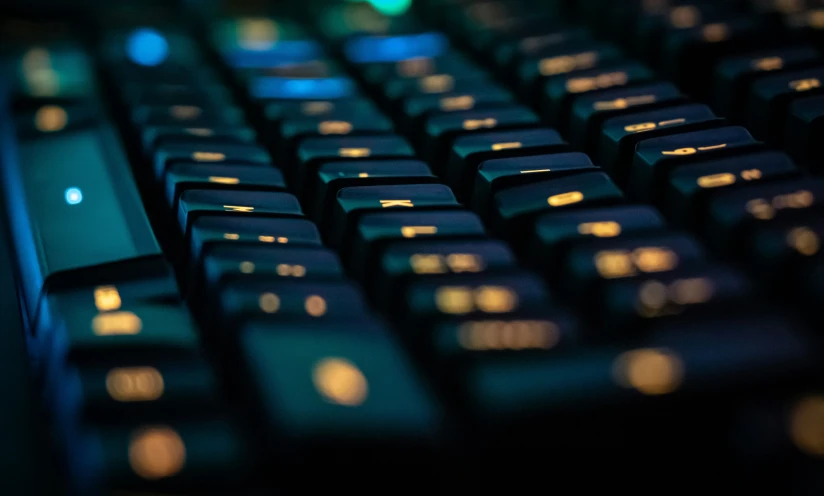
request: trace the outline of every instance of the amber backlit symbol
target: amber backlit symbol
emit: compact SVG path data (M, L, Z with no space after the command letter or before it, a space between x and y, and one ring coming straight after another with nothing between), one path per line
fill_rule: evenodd
M820 457L824 457L824 396L819 395L806 397L797 403L791 412L789 429L791 438L796 446L802 451L809 455Z
M95 334L99 336L118 335L134 335L139 333L142 329L142 320L135 313L128 311L117 311L98 314L92 320L92 329Z
M99 286L94 291L95 304L98 310L102 312L116 310L121 307L121 298L119 293L115 286Z
M624 387L633 388L646 395L660 395L670 393L678 389L682 381L684 372L682 360L669 350L649 348L630 351L622 354L616 358L613 368L613 374L617 383Z
M346 406L356 406L362 404L368 396L368 383L364 375L359 368L349 361L343 358L330 357L323 359L316 364L313 371L313 382L320 395L328 402Z
M59 131L65 128L68 122L68 114L62 107L53 105L48 105L40 108L35 115L35 127L42 132L54 132Z
M164 382L161 373L153 367L123 367L110 370L106 378L106 387L109 394L114 400L123 402L144 401L153 401L162 396L164 389Z
M158 426L138 430L133 436L129 448L129 461L133 471L139 476L148 480L155 480L170 477L180 472L184 466L186 458L186 450L183 442L176 430L163 426Z

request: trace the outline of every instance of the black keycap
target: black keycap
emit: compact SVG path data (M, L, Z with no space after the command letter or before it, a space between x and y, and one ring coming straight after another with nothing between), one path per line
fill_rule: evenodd
M198 356L200 347L196 328L187 310L182 306L140 303L120 307L110 311L103 311L85 306L72 309L64 308L60 315L61 325L55 327L57 333L54 337L52 354L53 366L64 360L68 363L90 365L97 363L105 364L117 359L171 359Z
M136 108L133 112L132 117L134 124L141 126L159 126L176 125L190 127L207 127L215 125L227 125L240 126L244 124L243 112L240 108L228 105L222 106L218 109L192 105L171 105L169 106L145 106Z
M178 163L173 165L167 170L165 178L165 189L167 205L175 212L178 208L177 202L184 191L191 189L202 191L209 189L240 189L247 191L259 190L268 191L284 191L286 187L282 172L276 168L268 166L235 164L224 164Z
M669 175L668 188L665 197L665 211L671 220L682 225L698 226L703 220L705 215L704 208L707 195L716 193L721 188L733 187L737 185L770 180L798 173L797 169L786 154L776 151L764 151L756 153L712 160L676 168Z
M518 70L518 77L521 89L525 91L530 96L535 92L538 82L544 78L550 78L575 72L593 69L602 65L606 65L619 59L621 55L620 50L614 45L590 41L585 41L557 47L550 47L537 56L520 63Z
M92 267L110 263L107 276L114 280L121 274L127 274L132 261L142 259L166 271L166 264L149 223L126 159L110 124L101 122L100 125L72 131L70 137L52 132L33 139L18 139L14 159L5 160L2 169L4 195L15 213L9 217L18 259L17 266L20 274L21 294L25 301L23 310L32 320L44 285L71 285L91 278Z
M780 145L783 137L783 128L786 122L789 104L795 99L819 93L821 89L821 82L824 78L824 68L814 68L804 70L794 71L762 76L753 83L748 103L747 124L757 138L767 140Z
M437 274L450 274L487 272L510 268L516 265L514 256L505 243L495 240L406 240L388 244L384 249L380 260L378 269L371 277L374 297L381 302L382 307L389 306L389 301L397 291L399 283L414 276Z
M373 103L366 99L359 98L347 100L280 100L267 103L264 109L264 114L267 121L278 122L284 119L309 118L329 118L334 115L345 116L355 116L363 113L371 115L379 112Z
M444 168L436 165L445 161L451 141L463 134L473 131L495 129L524 128L533 127L538 123L538 118L532 111L525 107L517 105L508 107L489 109L478 109L463 111L434 114L426 119L423 140L427 162L434 166L436 173L440 173Z
M463 363L468 359L484 361L502 359L509 357L521 359L526 354L546 354L548 350L563 349L579 341L579 324L572 314L563 310L553 309L533 312L519 317L472 319L458 322L448 321L435 326L431 335L419 336L418 339L426 342L427 348L432 348L439 361Z
M238 216L226 216L204 215L193 222L190 235L191 245L191 261L198 261L205 245L212 243L250 243L314 245L322 245L320 234L314 223L305 219Z
M484 217L491 215L491 199L497 192L507 188L559 176L567 175L589 170L596 170L594 166L587 155L579 152L568 152L543 155L507 158L497 158L483 161L479 164L474 183L474 188L471 198L471 204L473 209Z
M774 219L789 218L811 211L818 211L821 207L821 202L824 197L824 181L817 179L790 179L770 183L750 185L714 196L709 204L707 222L704 226L704 232L707 242L720 252L729 253L738 253L742 246L747 246L746 238L748 231L759 224L764 224Z
M453 112L490 107L504 107L514 102L514 95L509 91L489 81L476 83L468 92L451 92L447 94L421 95L404 99L401 119L412 127L420 118L436 112Z
M453 143L452 150L446 170L445 178L460 197L466 198L471 190L479 164L486 160L518 156L533 155L564 150L566 143L555 130L543 128L524 130L496 131L481 133L474 133L458 137Z
M753 81L759 76L767 72L796 68L810 63L819 57L814 48L807 46L800 46L782 49L765 50L745 55L730 57L720 61L715 70L713 107L722 115L732 118L739 118L745 114L746 98Z
M824 220L810 215L794 219L774 221L758 228L751 237L752 242L747 248L749 268L769 283L768 288L778 296L790 299L800 297L804 290L799 284L805 275L810 272L815 260L820 258L821 241L824 236Z
M228 126L224 125L205 127L189 127L169 125L145 127L142 132L142 141L145 154L150 155L156 147L162 144L178 142L203 142L212 141L225 142L254 143L256 136L255 131L250 128L241 126Z
M393 132L393 126L391 121L378 112L363 112L355 114L333 112L329 115L321 117L312 117L284 120L281 124L278 132L283 148L302 137L321 135L377 134Z
M346 187L369 185L413 184L424 184L439 181L424 162L413 160L365 160L363 161L345 161L325 163L319 167L317 184L308 201L308 206L317 222L322 225L324 219L329 213L339 190Z
M540 216L535 223L535 235L530 252L530 259L533 265L544 273L551 274L560 269L559 260L575 241L592 237L599 238L612 238L647 231L663 230L665 224L664 220L657 210L648 206L627 205L611 207L586 209L575 211L549 212Z
M73 463L72 473L79 492L159 491L165 492L198 488L202 490L234 490L249 475L248 464L252 462L248 447L240 431L227 421L217 419L150 424L135 424L131 426L115 426L96 429L82 438L76 452L84 454Z
M342 281L325 281L307 280L300 278L274 278L267 280L236 279L227 282L219 294L221 320L220 331L224 333L230 332L229 328L238 329L241 324L249 319L270 318L280 320L304 320L323 319L327 320L352 319L366 316L369 310L358 288L350 282Z
M343 270L336 253L322 247L270 245L245 245L217 244L207 250L202 262L202 275L204 289L212 290L231 277L248 277L248 279L275 278L338 279L343 277Z
M527 26L522 26L503 39L499 38L494 47L495 61L498 67L511 67L515 61L538 57L543 53L550 53L560 47L565 46L570 46L578 42L583 42L591 39L591 34L587 28L580 26L559 25L547 24L545 19L536 19ZM587 57L581 57L581 63L585 62ZM560 66L564 64L556 64Z
M358 97L359 93L357 85L351 78L342 76L321 78L298 78L260 75L250 78L247 84L247 90L250 97L256 100L321 100L348 99Z
M344 322L329 323L323 328L285 328L258 322L244 329L242 336L243 357L249 371L249 386L258 400L268 446L274 447L277 463L285 470L278 478L279 485L296 488L307 486L307 480L301 475L316 466L329 466L334 479L318 478L309 482L310 486L335 485L354 476L359 467L370 466L388 474L409 475L408 469L414 466L417 476L433 455L427 452L439 437L443 420L440 408L394 340L382 332L355 332L340 328Z
M386 98L392 101L424 95L444 95L452 93L463 93L469 91L477 85L485 85L489 77L483 73L476 73L461 77L447 73L441 73L424 76L419 78L394 78L383 85L383 93Z
M704 255L702 248L695 239L688 235L670 232L657 234L640 234L612 239L601 239L583 240L568 252L563 264L563 270L558 280L565 290L563 294L580 302L586 298L587 292L597 288L601 282L635 277L645 274L657 274L686 268L700 261Z
M572 104L570 124L564 123L568 130L572 144L591 153L595 152L604 121L613 117L635 113L659 106L679 104L686 99L673 84L665 83L654 83L581 95Z
M422 239L459 237L468 238L479 238L485 234L484 226L478 216L471 212L462 210L422 210L367 213L359 218L353 240L345 242L342 251L344 259L350 262L352 273L359 277L364 277L372 264L379 256L376 244L403 239Z
M193 221L202 215L215 215L276 216L295 217L303 215L297 198L289 193L282 192L231 190L190 189L182 193L179 201L178 214L178 222L182 232L188 237Z
M784 147L791 155L796 162L808 168L815 173L820 173L821 169L820 163L824 155L819 148L817 140L822 134L822 127L824 123L824 95L817 95L798 99L792 102L789 106L786 124L783 129L783 139Z
M503 190L494 195L494 224L497 231L508 236L518 236L527 228L526 224L537 214L551 210L577 208L623 202L623 194L604 172L586 172L580 174L542 181Z
M608 119L603 125L598 150L597 161L602 168L611 174L619 185L625 184L633 158L636 145L645 139L721 126L723 121L715 117L709 107L699 104L690 104L663 109L642 112Z
M637 144L629 176L628 191L635 199L658 201L664 192L667 175L676 166L688 163L694 163L738 151L748 151L759 144L744 127L725 127L723 128L692 132L643 140Z
M258 146L232 143L194 143L190 144L180 143L167 144L158 147L154 160L154 171L155 177L158 181L162 180L168 167L175 162L220 163L270 164L271 160L267 152Z
M346 187L338 191L332 213L326 225L322 226L332 245L338 247L343 243L345 237L353 228L359 216L368 211L392 209L403 209L433 207L459 207L458 203L450 188L441 184L414 184L412 185L361 186Z
M723 265L712 265L692 268L631 280L621 280L605 285L602 294L590 303L590 308L598 310L589 314L596 317L604 337L624 336L629 337L644 330L651 323L660 319L681 320L700 315L713 315L720 317L733 314L737 310L742 310L753 304L752 283L737 271Z
M82 103L45 102L29 110L22 110L15 113L15 126L18 139L36 139L50 133L65 133L94 126L101 120L101 112L97 105Z
M415 158L415 154L411 147L403 137L387 135L383 136L322 137L308 138L300 143L297 150L297 161L295 173L297 191L302 194L306 193L307 189L316 176L319 165L325 162L342 160L382 158L386 159L397 158Z
M531 310L541 310L548 307L550 300L548 291L540 279L528 272L514 270L504 274L465 274L434 276L414 281L408 285L403 295L404 301L400 303L407 318L422 321L435 320L445 318L466 317L481 318L499 315L510 315Z
M55 391L61 391L59 400L68 411L73 410L87 422L107 422L116 418L118 422L129 421L154 422L193 410L204 412L217 413L219 402L217 380L207 364L202 360L193 359L181 360L148 360L136 358L129 360L118 360L108 364L80 365L75 372L59 376Z
M435 74L450 74L459 77L473 76L482 70L465 57L455 51L451 51L439 57L414 57L392 62L387 62L368 64L358 67L365 81L369 84L379 86L394 78L419 78Z
M636 63L629 63L618 65L612 65L601 68L571 73L567 75L549 79L545 84L542 91L541 99L543 115L551 124L565 132L575 97L588 93L640 83L648 80L652 77L652 73L646 66Z

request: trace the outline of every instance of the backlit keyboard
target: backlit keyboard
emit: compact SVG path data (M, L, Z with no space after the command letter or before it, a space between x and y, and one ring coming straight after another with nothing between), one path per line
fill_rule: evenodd
M810 0L626 0L534 1L524 0L312 1L241 9L124 3L47 24L10 17L0 25L6 69L0 76L0 177L29 367L7 372L33 378L44 418L56 495L218 495L313 494L328 491L514 494L631 491L649 494L744 492L819 495L824 491L824 389L821 336L824 295L824 152L824 3Z

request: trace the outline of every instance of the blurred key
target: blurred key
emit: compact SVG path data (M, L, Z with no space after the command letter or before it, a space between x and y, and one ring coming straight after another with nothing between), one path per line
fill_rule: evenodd
M226 216L204 215L195 220L191 227L191 256L192 262L198 260L206 244L220 243L243 244L274 244L321 245L320 233L314 223L305 219L238 216Z
M795 298L805 291L799 282L809 273L816 260L820 259L821 241L824 234L824 220L811 215L783 221L771 222L755 230L751 237L752 242L747 247L748 260L750 269L766 280L769 284L768 289L782 293L776 296Z
M176 104L168 106L146 106L135 109L132 116L134 123L139 126L154 126L177 125L189 127L208 127L218 125L230 125L239 126L244 124L243 112L240 108L228 105L222 106L218 109L192 105L182 105Z
M810 64L819 56L813 47L803 45L784 49L773 49L727 58L719 62L715 70L715 81L713 93L713 106L720 114L734 118L740 118L745 113L746 97L752 84L758 76L768 72L791 69Z
M747 124L757 138L778 144L782 143L783 135L782 128L786 121L789 105L793 100L821 92L821 82L824 78L824 68L812 68L804 70L792 71L762 76L753 83L749 96L748 105Z
M798 170L786 154L775 151L764 151L756 153L707 161L675 168L669 175L665 206L665 210L671 220L679 224L694 227L703 223L707 196L727 187L775 179L797 174Z
M721 126L723 121L715 117L709 107L699 104L688 104L664 109L647 111L611 118L603 123L598 150L597 161L615 180L620 185L624 184L629 173L636 145L645 139Z
M428 95L436 95L445 96L451 94L459 94L471 91L477 87L494 86L485 73L475 73L462 77L447 73L430 75L419 78L396 78L389 81L383 86L383 94L389 101L397 101L403 99Z
M820 163L824 156L819 148L818 139L822 134L822 128L824 113L824 95L818 95L801 98L794 101L789 105L789 113L783 131L783 139L784 147L791 155L796 162L808 168L815 173L820 173L821 169Z
M347 187L339 190L336 196L336 202L327 224L322 226L332 245L337 247L342 244L346 235L352 230L360 215L368 211L376 211L391 209L409 209L427 207L459 207L458 203L449 187L439 184L413 184L411 185L362 186Z
M253 99L264 100L288 99L297 100L330 100L356 97L359 93L356 83L347 77L311 78L291 78L272 76L256 76L248 82L248 92Z
M493 240L405 240L388 244L383 251L378 269L372 276L370 281L375 289L373 293L383 307L389 306L389 300L396 291L398 284L415 276L441 274L478 273L510 268L516 266L515 257L506 245L502 241Z
M256 145L246 145L234 143L205 143L175 143L163 145L157 148L154 158L154 172L156 180L162 180L166 170L172 163L179 162L218 163L226 162L252 164L268 164L272 162L267 152Z
M722 253L737 253L746 243L746 235L751 228L760 224L766 224L774 219L789 218L819 210L824 196L824 181L817 179L789 179L770 183L750 185L714 196L709 204L707 224L703 226L707 243Z
M227 333L237 329L248 319L289 319L302 320L323 319L327 320L346 319L354 319L367 316L368 308L359 290L353 284L343 281L322 281L297 278L273 278L269 280L251 280L247 278L236 278L226 282L219 294L219 301L221 321L220 332Z
M563 269L557 280L565 287L565 294L575 301L581 302L586 299L587 292L597 288L600 282L668 272L688 267L704 259L704 250L692 236L673 232L643 233L611 239L589 239L580 241L567 254L564 260Z
M449 51L443 55L435 57L421 56L406 57L395 61L373 63L358 67L367 83L378 86L393 78L419 78L437 74L451 74L459 77L478 74L482 70L467 58L456 51Z
M300 278L321 279L338 279L343 277L343 270L336 254L326 248L305 246L298 247L266 244L248 245L217 244L207 251L203 259L201 276L205 285L204 290L213 290L231 277L248 275L250 279Z
M438 181L424 162L412 160L366 160L364 161L351 161L331 162L321 165L318 170L318 177L315 188L311 191L307 205L318 224L322 225L325 218L329 215L338 191L346 187L372 185L411 184L424 184Z
M455 112L485 107L504 107L514 103L515 97L511 92L489 81L479 81L473 83L471 88L463 92L454 91L444 94L433 94L410 97L403 100L401 119L412 128L416 127L422 119L437 112Z
M396 62L412 58L436 58L445 54L449 48L448 38L441 32L421 32L415 34L395 36L361 36L351 39L344 44L343 51L346 59L355 64L390 62Z
M278 135L282 142L283 149L305 136L324 135L373 134L391 133L393 129L392 123L388 118L377 112L362 111L356 114L351 114L345 111L334 111L324 116L290 119L284 120L279 127Z
M252 129L241 126L229 126L223 125L204 127L189 127L174 125L167 125L163 126L148 126L142 132L142 141L145 152L148 156L159 145L166 142L201 142L215 140L222 142L238 142L251 144L256 140L256 134Z
M644 65L630 62L623 64L606 66L602 68L574 72L549 79L544 85L541 91L541 106L543 115L553 125L565 131L568 124L572 106L576 96L592 92L641 83L652 78L652 72Z
M434 463L431 451L441 432L442 414L432 395L394 340L379 332L344 332L335 325L321 329L272 329L266 323L258 323L244 329L242 336L242 351L250 378L248 385L259 402L266 438L279 441L266 445L287 447L290 455L274 452L284 471L278 477L280 486L298 488L335 487L342 482L371 486L372 482L361 480L360 469L365 466L374 467L386 475L409 476L411 467L418 476L429 473L422 470ZM303 471L318 466L328 467L327 476L307 481L302 475Z
M289 193L279 192L236 190L189 189L181 195L178 208L178 222L181 230L188 239L192 224L198 217L205 215L254 216L265 215L285 217L299 217L303 215L297 198Z
M480 219L473 212L457 210L428 210L394 211L367 213L360 217L356 226L351 240L346 240L342 250L344 259L349 261L352 273L359 277L365 276L373 260L377 259L379 255L377 244L408 239L417 239L426 240L440 238L479 238L485 235L485 229Z
M528 228L526 223L536 215L545 211L560 209L569 209L623 202L623 194L605 173L599 172L583 172L579 174L542 181L506 189L494 195L494 224L497 231L504 235L517 237L522 230Z
M228 164L177 163L168 168L164 180L167 205L174 211L178 209L177 201L186 190L193 189L201 191L208 189L223 189L234 190L240 188L244 190L283 191L287 188L283 176L279 169L273 167L252 165Z
M571 109L571 118L569 123L565 122L561 124L569 130L571 140L574 145L591 153L595 152L602 129L603 123L609 118L627 114L633 111L639 112L651 108L668 104L673 105L684 102L685 98L675 86L669 83L655 83L637 86L604 91L589 95L585 94L575 99Z
M460 198L468 197L475 179L479 164L487 160L517 156L534 155L564 150L566 143L554 129L539 129L508 131L498 131L468 134L455 139L447 166L445 177Z
M485 318L492 316L503 316L523 311L546 309L549 303L549 293L542 281L531 273L514 270L503 274L463 274L434 276L414 281L408 285L404 293L404 301L400 303L407 318L425 322L439 319L460 317Z
M520 88L530 95L534 94L541 79L572 73L578 71L586 71L618 60L621 54L617 47L613 45L590 41L583 41L557 47L550 47L540 54L520 63L517 71Z
M371 101L361 98L343 100L278 100L267 103L264 108L265 118L269 121L278 122L285 119L308 118L321 118L332 120L331 116L335 115L342 116L355 116L361 113L374 114L379 112Z
M445 161L450 142L463 134L480 130L518 128L534 127L538 122L538 118L532 111L525 107L517 105L508 107L485 110L481 109L435 114L427 118L424 127L423 145L429 164L435 164ZM440 172L436 165L436 173Z
M592 238L612 238L650 231L663 230L665 221L655 208L643 205L630 205L601 208L593 208L574 211L549 212L540 216L535 223L535 236L530 249L530 259L535 267L549 275L555 274L560 268L560 259L577 240Z
M244 18L229 19L218 24L212 30L212 42L228 66L235 68L245 68L266 67L281 63L291 63L314 59L322 54L323 49L320 43L307 38L300 27L288 20L278 19L248 17Z
M628 192L635 198L643 200L659 200L664 190L667 175L675 166L687 163L693 163L736 151L748 151L759 144L745 128L735 126L673 135L643 140L637 144L630 174Z

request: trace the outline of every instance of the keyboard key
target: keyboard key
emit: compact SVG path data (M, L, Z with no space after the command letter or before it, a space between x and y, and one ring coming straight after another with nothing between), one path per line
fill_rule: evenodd
M406 35L388 36L359 36L351 38L344 44L343 51L347 60L354 64L361 64L387 62L396 62L415 57L432 58L437 58L447 53L449 49L449 40L443 33L431 31Z
M822 155L817 142L817 137L821 135L822 117L824 113L824 94L797 99L789 105L788 116L783 131L783 139L784 147L791 155L796 162L806 167L815 173L820 173L821 169L819 165Z
M178 207L177 203L183 192L192 189L203 192L207 189L215 189L224 190L242 188L247 191L253 189L273 192L286 190L286 186L282 172L277 168L257 165L227 164L178 163L171 166L167 171L165 178L166 200L169 207L175 212Z
M257 76L250 80L247 87L249 95L255 100L331 100L357 97L359 92L356 83L349 77L303 78L298 78L271 76Z
M716 127L720 127L723 121L715 117L709 107L699 104L688 104L675 107L632 114L608 119L603 125L598 150L598 162L614 179L620 185L625 184L630 169L637 144L646 139Z
M553 274L560 266L559 262L565 253L577 240L593 238L612 238L650 231L663 230L665 223L658 211L648 206L629 205L601 208L585 209L574 211L549 212L540 216L535 223L535 236L530 249L530 259L535 267L547 274Z
M314 223L305 219L289 218L203 215L192 223L190 236L191 242L191 261L198 261L205 246L216 243L245 244L274 244L321 245L320 233Z
M433 207L459 207L458 203L449 187L439 184L417 184L413 185L357 186L344 188L338 191L332 214L327 225L323 226L332 246L340 246L353 228L360 215L367 211L394 209L403 209Z
M820 258L821 240L824 235L824 221L813 216L803 216L799 218L769 223L756 229L752 236L752 242L747 248L749 268L769 283L769 289L783 293L779 296L794 298L800 296L803 290L798 283L810 269L816 259Z
M667 232L658 234L639 234L611 239L590 239L579 242L568 253L564 260L563 269L557 281L564 286L566 295L574 301L583 302L590 291L598 288L599 284L613 280L637 277L644 274L658 274L686 268L702 260L705 255L702 248L692 236L679 233Z
M521 106L511 106L497 109L479 109L435 114L426 119L423 146L427 160L430 165L437 164L445 161L450 142L461 135L473 131L495 129L522 128L532 127L538 123L538 118L531 110ZM441 169L436 166L435 173L440 173Z
M636 199L658 201L665 190L666 176L675 166L716 157L720 154L734 153L736 151L749 151L759 144L745 128L736 126L709 130L692 132L643 140L637 144L629 179L629 193Z
M528 227L524 224L534 216L545 211L560 209L577 208L623 202L623 195L606 174L599 172L586 172L580 174L542 181L503 190L494 195L494 224L497 230L509 236L516 236Z
M502 274L464 274L432 276L413 281L406 288L403 302L392 302L403 306L403 314L416 322L458 317L485 318L492 316L505 316L527 311L545 309L549 304L549 293L543 283L531 273L515 270Z
M343 281L320 281L297 278L274 278L267 280L250 280L246 278L227 282L219 294L221 323L219 331L225 334L232 329L237 330L246 321L250 319L305 320L324 319L333 321L339 319L353 319L367 316L368 309L360 291L353 284Z
M608 90L591 94L585 94L575 99L571 109L571 119L569 123L562 123L563 127L569 130L570 139L574 145L591 153L595 151L601 132L603 123L609 118L629 113L629 109L636 111L642 111L647 108L668 104L672 105L681 103L686 99L675 86L669 83L653 83L633 87Z
M44 285L69 286L86 278L91 279L94 267L110 264L107 277L117 281L118 274L128 275L131 262L144 258L165 272L166 263L151 229L123 152L109 124L102 123L98 126L78 129L69 134L52 133L33 139L20 139L17 144L16 161L6 159L2 169L5 197L15 212L9 219L18 258L17 263L21 276L21 293L25 299L24 311L33 319Z
M450 74L460 77L470 76L481 73L480 69L467 58L454 51L451 51L441 56L435 57L409 57L395 61L369 64L358 67L364 78L369 85L379 86L394 78L419 78L436 74Z
M289 193L260 191L229 190L191 189L184 192L180 198L178 212L178 223L182 231L188 239L193 222L202 215L256 216L263 215L287 217L302 217L302 212L297 198Z
M472 90L478 86L494 86L486 74L480 72L460 77L448 73L434 74L417 78L394 78L385 83L382 89L385 98L392 102L425 95L447 95L453 93L464 93Z
M785 72L762 76L753 83L751 90L748 105L747 124L757 138L781 145L783 137L782 129L785 124L788 112L788 106L793 100L818 93L824 76L824 68L814 68L804 70Z
M703 222L705 214L704 209L707 196L728 187L743 184L765 181L797 174L797 169L786 154L775 151L764 151L756 153L707 161L677 168L670 172L665 211L671 220L683 225L697 226Z
M425 184L439 181L424 162L412 160L366 160L364 161L349 161L331 162L321 165L318 170L318 183L313 194L310 198L308 207L313 209L314 217L317 222L322 225L325 218L329 215L338 192L343 188L356 186L404 184Z
M824 181L817 179L790 179L762 184L756 184L736 189L714 196L709 204L707 223L703 226L707 243L720 252L727 253L738 253L743 246L747 246L746 242L748 230L759 224L764 224L775 219L788 218L818 210L824 197Z
M373 261L378 259L375 246L376 243L413 239L429 240L435 238L452 238L456 237L475 238L485 235L485 229L480 219L473 212L457 210L402 210L367 213L360 217L354 231L353 240L343 242L342 257L350 262L351 272L359 277L365 276Z
M415 159L415 154L408 142L402 137L390 135L380 136L322 137L303 139L299 145L297 151L297 162L295 187L301 194L306 194L307 189L316 176L318 168L323 162L358 159L389 159L404 158Z
M147 155L151 155L157 146L170 142L205 142L209 141L234 142L252 144L256 138L256 133L248 127L223 125L203 127L188 127L176 125L166 125L162 126L152 126L144 127L142 134L143 147Z
M571 44L571 46L551 47L545 50L540 56L522 62L518 68L518 77L522 90L527 91L531 95L536 90L538 81L544 78L548 78L591 69L614 62L620 58L621 54L617 47L613 45L589 41Z
M651 323L660 319L681 321L697 315L714 315L721 317L733 314L737 310L745 309L754 301L751 282L738 272L725 266L710 265L699 268L692 268L639 279L621 280L606 285L600 297L590 302L590 308L598 311L587 314L595 316L605 336L631 336L642 331Z
M514 256L505 243L495 240L422 240L407 240L390 243L384 248L377 271L373 273L369 286L375 288L373 295L382 302L381 306L385 307L389 304L388 300L397 294L398 284L415 276L438 274L482 273L515 267L516 263Z
M485 160L479 164L471 200L471 204L474 210L485 217L491 215L491 200L496 193L504 189L558 176L569 175L596 169L587 155L579 152L567 152L533 156L506 158L496 158L489 160Z
M353 116L362 113L379 113L374 104L369 100L360 98L345 100L278 100L267 103L264 108L264 114L267 121L278 122L289 118L293 119L303 117L328 118L334 115L343 116Z
M154 169L155 177L159 182L164 176L166 171L171 164L177 162L189 162L219 164L224 162L248 164L252 165L257 164L266 165L272 163L268 153L260 147L253 145L211 143L191 144L175 144L159 146L154 158Z
M766 50L748 54L727 58L719 62L715 70L715 78L713 106L720 114L734 118L740 118L745 114L746 97L753 82L758 76L768 72L795 68L809 64L820 57L814 48L807 46L790 47L792 48Z
M455 112L483 108L507 107L513 104L515 99L511 92L490 81L473 81L472 86L465 91L452 91L448 93L419 95L406 98L402 100L401 119L411 129L417 128L425 117L438 112Z
M543 87L541 97L542 113L552 125L565 131L571 114L571 108L576 96L592 92L641 83L652 78L652 73L646 66L636 63L621 64L602 68L575 72L554 78L550 78Z
M441 431L442 414L438 405L396 343L381 332L342 332L339 322L321 329L304 328L286 329L272 327L264 323L256 323L242 331L242 351L250 376L249 384L259 401L269 447L286 447L291 454L275 458L283 469L281 484L290 487L306 487L307 481L301 474L308 469L319 466L329 467L331 480L311 482L312 486L349 480L363 466L373 467L385 474L409 475L408 469L414 466L416 475L427 474L420 471L433 456L428 450L436 443Z
M559 134L551 129L540 129L503 131L469 134L456 138L452 146L452 150L446 170L445 178L460 197L467 197L475 180L475 175L479 164L486 160L528 155L533 155L563 150L566 144Z
M233 490L248 476L250 459L249 449L238 429L226 420L210 420L162 423L148 425L114 426L94 430L77 449L92 466L75 467L76 483L88 491L128 490L149 491L159 490L163 492L196 488L203 490ZM99 485L93 489L86 485L92 483ZM94 476L89 478L89 469Z
M215 109L192 105L172 105L168 106L147 106L139 107L133 111L132 119L137 126L161 126L176 125L188 127L209 127L215 125L225 125L240 126L244 124L243 112L240 108L228 105Z

